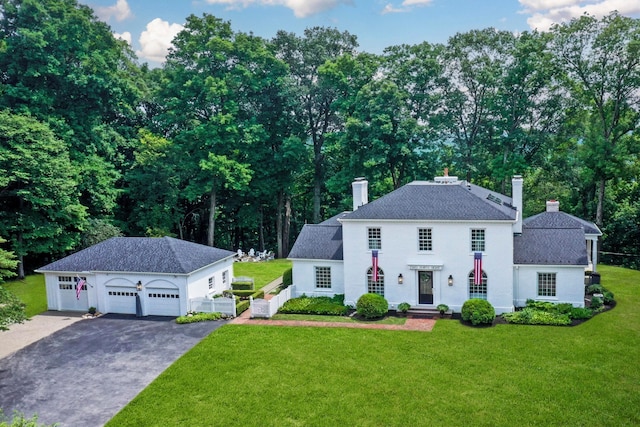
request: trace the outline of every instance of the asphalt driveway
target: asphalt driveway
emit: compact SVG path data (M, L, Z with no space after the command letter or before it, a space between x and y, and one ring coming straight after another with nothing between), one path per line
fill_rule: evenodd
M0 360L0 407L7 416L17 409L28 417L37 414L40 423L54 424L66 427L102 426L172 363L210 333L226 322L220 321L178 325L171 317L151 317L139 319L134 316L109 314L98 318L79 321Z

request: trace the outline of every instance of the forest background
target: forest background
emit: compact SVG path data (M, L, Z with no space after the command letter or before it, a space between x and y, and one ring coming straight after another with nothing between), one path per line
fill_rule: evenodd
M18 263L0 262L0 268L16 268L19 276L47 262L111 236L171 236L233 250L272 250L284 258L302 226L351 209L351 180L361 176L369 179L370 201L413 180L430 180L448 168L450 174L509 196L511 175L524 175L525 217L545 210L545 200L558 199L562 210L597 223L604 233L601 246L603 262L640 268L639 126L640 122L640 20L613 13L601 18L586 15L542 32L511 33L488 28L456 34L444 44L391 45L379 55L359 51L355 35L329 27L308 28L302 35L281 31L271 40L233 30L232 24L210 15L188 17L161 69L141 65L126 42L115 39L108 25L98 20L91 9L72 0L0 0L0 238L4 238L0 259L13 252Z

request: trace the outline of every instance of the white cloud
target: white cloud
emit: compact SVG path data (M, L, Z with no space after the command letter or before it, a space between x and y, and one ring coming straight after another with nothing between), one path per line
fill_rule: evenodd
M390 13L404 13L412 11L414 7L419 7L426 6L431 4L433 0L404 0L399 7L395 7L393 4L389 3L385 6L381 12L382 15Z
M130 32L125 32L121 33L113 33L114 37L117 39L123 40L127 42L131 47L132 43L132 36Z
M136 51L137 57L160 63L164 62L169 49L172 45L171 43L173 39L184 27L179 24L169 24L169 22L156 18L147 24L145 32L144 30L139 39L141 50Z
M205 0L210 4L222 4L227 5L231 9L235 9L246 8L253 5L270 6L283 6L291 9L296 17L302 18L334 8L341 4L353 4L353 0Z
M103 21L108 22L113 16L117 22L125 21L124 20L133 16L130 8L126 0L117 0L116 4L111 6L103 7L99 7L95 8L95 12L98 17Z
M530 28L545 31L549 29L553 24L567 22L574 18L577 18L586 13L597 17L601 17L608 14L612 11L617 10L621 15L634 16L640 15L640 2L627 0L519 0L520 4L524 7L523 13L532 15L526 20Z

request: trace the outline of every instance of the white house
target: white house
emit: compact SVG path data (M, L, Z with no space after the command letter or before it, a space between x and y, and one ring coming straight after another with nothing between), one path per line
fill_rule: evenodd
M187 314L190 299L211 296L230 288L233 275L233 252L168 237L158 238L132 237L114 237L35 270L45 276L48 310L87 311L89 307L95 307L99 312L112 313L137 314L136 299L140 300L142 315L178 316Z
M576 306L584 306L584 270L597 268L597 240L601 233L595 225L559 211L558 202L548 202L547 212L522 220L522 177L516 176L512 179L513 198L506 196L449 176L442 176L431 182L414 181L368 204L367 180L357 179L353 184L354 210L339 215L319 224L304 226L289 255L293 263L293 280L298 295L324 295L345 294L345 304L354 305L362 294L372 292L384 295L392 310L403 301L417 308L434 308L441 302L458 312L466 300L473 297L490 300L497 313L513 311L515 306L523 306L528 298L557 302L568 302ZM377 278L372 272L377 262Z

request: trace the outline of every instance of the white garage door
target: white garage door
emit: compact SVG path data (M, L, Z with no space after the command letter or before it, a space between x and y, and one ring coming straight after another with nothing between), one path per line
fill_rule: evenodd
M108 312L113 313L132 314L136 313L136 287L128 287L106 286L107 296Z
M146 291L146 306L148 309L146 314L150 315L171 316L180 316L180 297L178 289L154 288L149 287Z
M89 308L88 302L87 285L85 281L79 295L77 292L77 287L78 285L72 277L63 276L58 278L58 289L60 300L60 310L85 311Z

